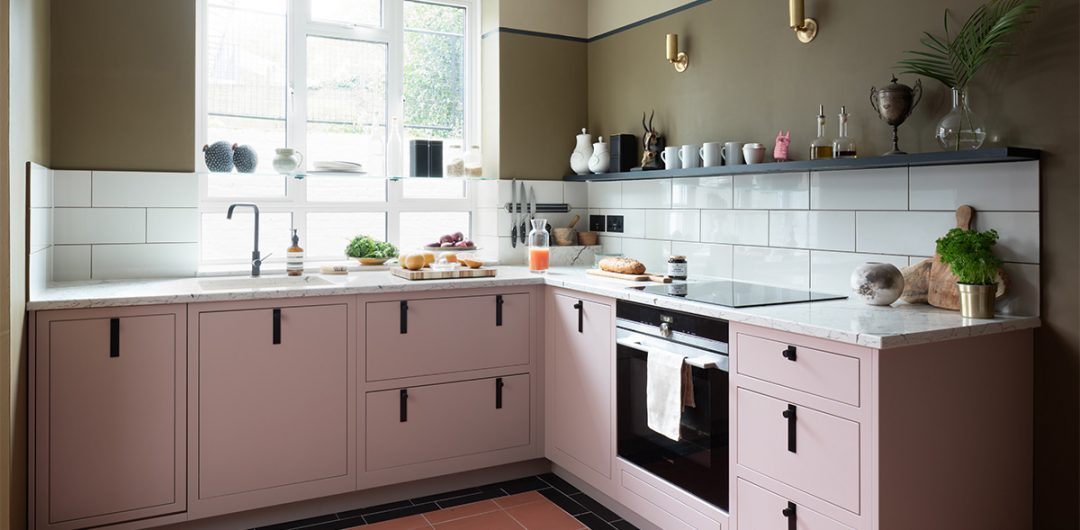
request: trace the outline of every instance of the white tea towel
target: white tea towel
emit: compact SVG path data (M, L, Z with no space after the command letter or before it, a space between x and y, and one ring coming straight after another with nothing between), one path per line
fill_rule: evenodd
M649 428L675 441L679 441L681 417L686 393L685 388L686 375L690 367L685 364L686 356L651 348L648 352L647 369L647 423Z

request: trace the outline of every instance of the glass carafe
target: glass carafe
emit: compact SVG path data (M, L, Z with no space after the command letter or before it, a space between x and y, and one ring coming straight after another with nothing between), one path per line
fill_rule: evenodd
M532 229L528 234L527 239L529 254L529 270L534 273L543 274L548 270L550 262L550 237L546 228L547 224L547 219L531 219Z

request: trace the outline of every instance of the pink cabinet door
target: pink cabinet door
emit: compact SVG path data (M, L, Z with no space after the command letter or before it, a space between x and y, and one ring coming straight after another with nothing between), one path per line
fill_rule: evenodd
M794 519L794 528L801 530L852 530L847 526L839 523L825 516L801 506L791 503L784 498L742 479L738 479L737 490L737 509L738 527L752 530L783 529L790 528L791 519Z
M553 456L558 463L562 453L604 477L611 478L613 417L612 404L614 365L612 308L607 305L557 294L553 298L553 359L553 379L545 390L554 395L554 409L546 411L556 452Z
M860 406L860 362L858 358L752 336L740 333L737 337L738 373L773 383L856 406Z
M737 446L738 463L855 513L860 511L860 427L858 423L740 388L737 392Z
M63 314L50 314L38 321L38 382L36 455L37 463L37 528L60 528L83 527L183 511L185 498L182 460L184 384L183 366L184 350L182 310L168 314L135 315L132 310L121 310L123 316L64 320Z
M366 466L368 470L377 470L527 445L530 441L530 381L528 373L510 376L372 392L366 395Z
M348 430L348 307L344 304L207 312L198 313L198 499L206 499L288 485L315 482L348 474L349 435Z
M527 364L530 358L530 295L526 293L514 294L376 302L366 303L366 380L373 381Z

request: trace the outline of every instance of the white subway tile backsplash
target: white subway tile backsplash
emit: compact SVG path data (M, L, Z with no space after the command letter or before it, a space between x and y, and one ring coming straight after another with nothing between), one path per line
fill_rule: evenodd
M665 274L668 259L671 254L672 243L668 241L649 240L632 238L622 238L622 253L645 264L648 273Z
M30 221L32 229L30 232L29 249L31 253L47 248L53 244L53 208L30 208Z
M32 300L36 298L38 293L47 287L52 275L50 271L52 260L51 256L53 251L52 247L47 247L43 249L29 254L28 272L27 270L28 282L27 286Z
M589 182L588 186L589 208L620 208L623 206L622 201L622 190L623 182L617 181L613 182Z
M149 208L146 214L146 243L186 243L198 241L198 210L193 208L189 209L172 208L168 209L156 208Z
M732 245L699 243L673 241L671 251L673 255L682 255L687 257L689 277L696 279L701 277L724 278L731 278L733 274L733 249Z
M810 282L810 252L806 250L735 246L733 250L733 277L737 280L746 281L799 289L808 289Z
M856 267L865 263L871 262L890 263L899 268L907 266L908 260L907 256L872 254L861 254L842 252L812 251L810 264L811 276L811 283L810 288L815 291L838 294L849 294L851 290L850 285L850 276Z
M624 230L622 233L609 233L610 235L628 238L645 238L645 210L638 210L616 209L614 210L603 210L602 215L609 216L614 215L623 216Z
M999 313L1014 315L1040 315L1040 265L1007 263L1003 267L1008 277L1008 288L1005 295L996 302L996 309Z
M32 208L49 208L54 206L53 191L54 184L53 175L51 170L40 165L31 163L29 170L29 192L30 190L29 205Z
M856 248L857 252L911 255L933 255L936 246L935 241L956 225L954 212L860 212L856 212Z
M141 208L55 208L54 213L54 244L140 243L146 242L146 210Z
M700 237L700 210L645 210L645 237L652 239L664 239L680 241L698 241Z
M995 253L1001 260L1035 264L1040 263L1040 252L1039 213L1031 212L977 212L975 218L975 228L980 230L995 229L999 234L999 239L995 249Z
M736 175L734 179L734 207L738 209L809 209L809 175L804 173L781 174L749 175Z
M92 176L92 207L166 207L193 208L198 206L198 181L194 173L126 172L93 171Z
M537 203L564 203L564 187L562 181L525 181L525 187L527 192L531 191L534 192Z
M844 211L771 211L769 224L770 230L769 245L775 247L809 248L826 250L855 251L855 213Z
M812 173L810 186L811 208L817 210L908 210L908 168L888 168L884 169L855 170Z
M500 188L504 181L498 180L483 180L481 181L474 181L475 205L478 208L497 208L509 201L500 201Z
M910 209L915 210L953 210L961 205L971 205L977 210L1039 211L1039 166L1037 161L1030 162L916 167L910 168Z
M672 183L670 179L656 179L650 180L627 181L622 183L622 208L642 208L667 209L672 207Z
M499 227L500 212L508 216L510 215L503 210L501 211L494 208L478 208L475 212L473 233L475 237L490 236L509 236L509 231L500 234Z
M140 278L182 277L196 275L198 263L198 245L194 243L180 243L178 244L142 244L94 245L91 258L92 279L98 280Z
M607 254L622 254L623 250L623 238L609 236L607 235L600 236L601 252Z
M54 187L53 192L55 207L91 207L91 171L53 170Z
M733 205L733 180L731 176L716 176L712 177L688 178L673 179L671 203L673 208L720 209L731 209Z
M764 246L769 244L769 211L702 210L701 215L701 242L758 245Z
M563 182L563 202L567 203L572 209L583 209L589 207L588 183L584 182Z
M52 260L53 258L52 271L54 281L83 281L91 279L91 245L55 245L53 249Z

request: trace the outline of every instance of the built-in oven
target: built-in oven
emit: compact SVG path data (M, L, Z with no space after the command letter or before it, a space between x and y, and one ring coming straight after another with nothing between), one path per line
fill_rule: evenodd
M631 302L619 301L617 305L617 454L621 458L724 510L729 512L729 446L728 413L729 407L728 322ZM679 440L673 440L649 428L647 412L647 366L649 351L658 349L684 356L691 369L695 407L686 407L681 414Z

